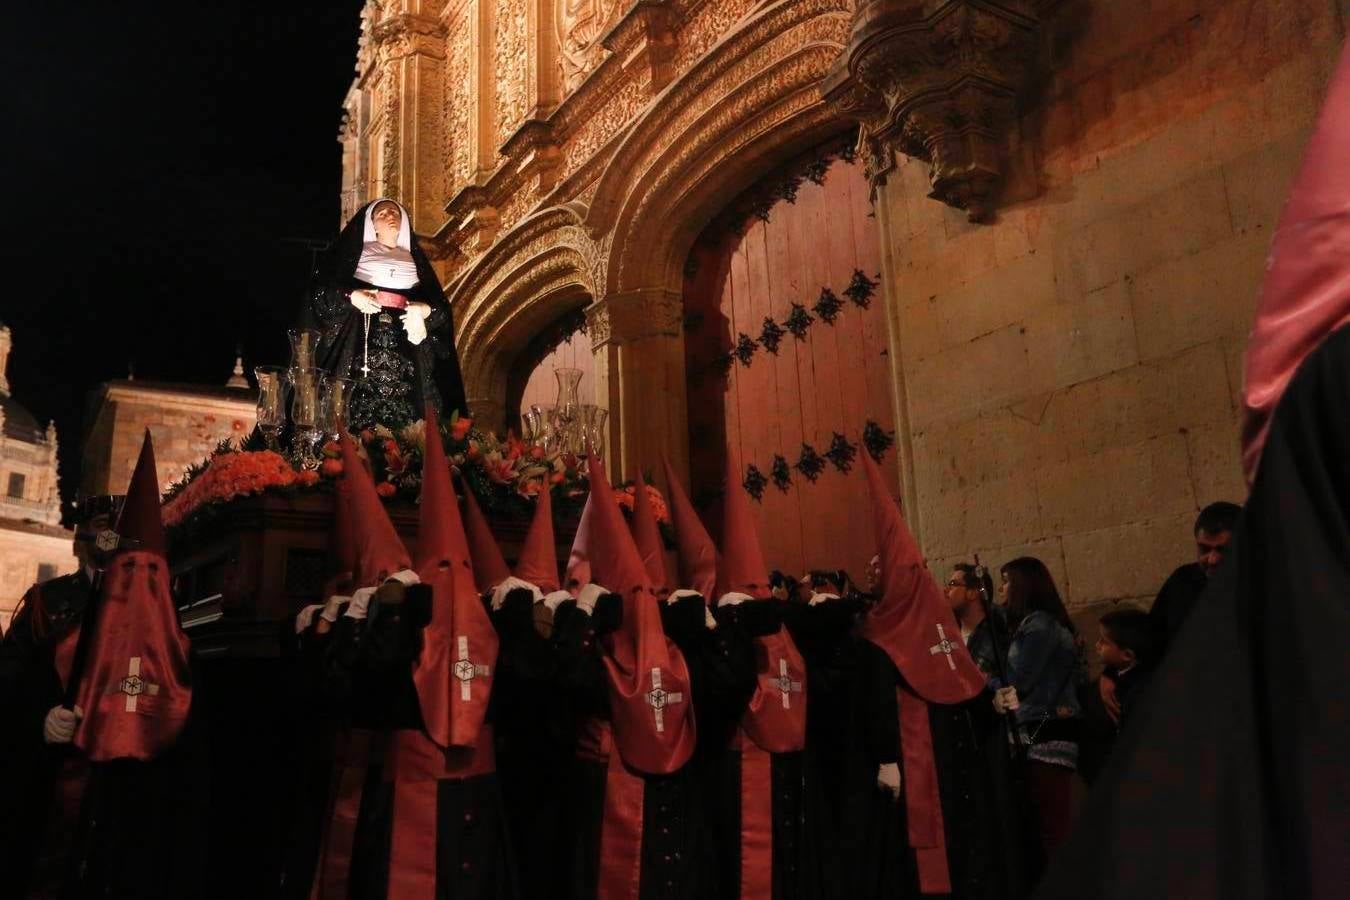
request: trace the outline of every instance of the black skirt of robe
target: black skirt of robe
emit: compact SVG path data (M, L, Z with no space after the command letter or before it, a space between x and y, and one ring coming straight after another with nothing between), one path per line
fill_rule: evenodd
M1350 791L1345 774L1350 722L1350 520L1350 328L1342 327L1303 362L1277 407L1250 497L1232 539L1229 551L1133 711L1069 841L1053 863L1036 898L1099 898L1185 897L1191 900L1341 897L1350 881L1350 856L1344 849L1350 826Z
M558 875L567 869L565 833L576 724L563 692L558 689L558 658L550 639L537 633L533 620L534 608L531 593L521 590L510 592L492 618L501 642L494 682L497 765L509 831L517 852L522 895L530 900L557 900L566 896L566 886Z

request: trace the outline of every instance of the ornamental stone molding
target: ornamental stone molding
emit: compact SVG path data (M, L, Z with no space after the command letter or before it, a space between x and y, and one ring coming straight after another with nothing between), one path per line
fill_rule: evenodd
M600 348L611 344L618 345L658 336L677 336L681 333L683 312L682 298L679 292L663 288L648 288L613 294L595 303L586 309L589 337L594 348Z
M843 114L862 124L861 155L874 188L884 181L897 152L929 162L931 197L966 212L971 221L985 221L992 215L1005 169L1005 146L1042 57L1044 21L1054 3L1043 0L858 0L848 46L823 86L824 96Z

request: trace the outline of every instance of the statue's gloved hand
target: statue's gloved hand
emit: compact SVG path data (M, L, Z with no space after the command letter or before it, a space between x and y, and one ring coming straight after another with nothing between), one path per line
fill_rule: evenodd
M427 338L426 316L420 304L409 305L405 312L403 318L403 326L409 341L413 346L419 345Z
M375 299L375 292L367 290L353 290L350 295L350 301L353 306L362 313L371 314L375 314L380 312L381 308Z
M901 772L897 763L887 763L879 766L877 774L877 784L879 788L887 793L894 799L898 799L901 793L902 785Z

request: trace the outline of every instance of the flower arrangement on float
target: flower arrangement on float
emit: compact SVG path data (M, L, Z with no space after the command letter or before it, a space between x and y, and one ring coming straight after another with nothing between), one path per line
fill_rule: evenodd
M486 511L527 517L539 492L552 490L555 509L564 515L577 513L587 496L586 457L527 443L509 431L504 437L474 427L470 419L454 417L439 424L449 465ZM331 489L331 481L342 476L344 465L338 445L330 441L322 446L317 464L267 449L263 437L255 433L241 443L222 441L207 459L191 468L164 496L163 519L170 529L218 509L236 499L265 493ZM380 425L357 434L360 453L369 461L378 494L388 503L416 503L420 495L427 422L420 420L395 431ZM664 532L669 530L669 513L663 495L650 484L646 487L658 522ZM626 515L631 515L635 487L630 481L615 492L617 502Z

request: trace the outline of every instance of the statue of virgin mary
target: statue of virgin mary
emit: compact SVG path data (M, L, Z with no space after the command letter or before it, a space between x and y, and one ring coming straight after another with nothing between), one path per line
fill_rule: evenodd
M321 332L316 362L329 373L355 380L348 424L355 430L378 424L397 429L422 417L428 403L444 416L455 410L468 415L465 392L456 349L451 311L432 266L413 235L407 211L394 200L380 199L367 204L355 214L317 266L308 295L303 324Z

